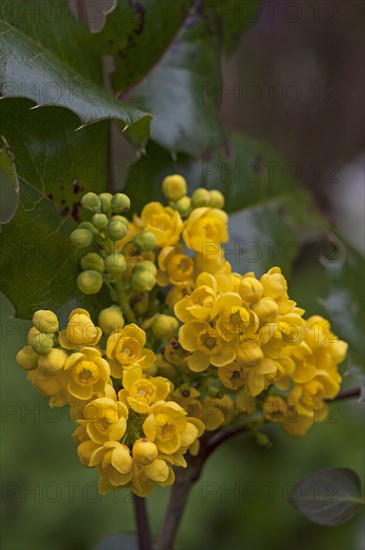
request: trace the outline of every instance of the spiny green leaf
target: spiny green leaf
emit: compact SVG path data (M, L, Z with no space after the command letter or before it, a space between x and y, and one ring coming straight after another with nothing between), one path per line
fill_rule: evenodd
M19 182L14 161L14 157L5 138L0 135L0 195L1 199L0 204L0 224L8 223L14 215L18 206L19 200Z
M303 515L312 522L322 525L329 526L336 526L341 525L347 522L356 514L360 507L365 505L365 501L361 494L361 488L359 476L352 469L339 467L337 468L325 468L312 473L299 483L296 486L291 492L288 499L291 504Z
M15 3L3 2L0 7L0 45L2 52L0 63L0 85L2 98L11 97L25 97L31 99L37 107L51 105L62 106L74 112L79 118L77 126L84 125L100 120L115 118L125 130L142 121L146 131L145 118L150 119L149 115L119 101L104 90L102 86L102 72L100 56L90 42L90 47L85 35L87 29L80 23L74 20L69 10L67 0L59 1L56 15L50 8L50 1L39 2L32 0L16 0Z

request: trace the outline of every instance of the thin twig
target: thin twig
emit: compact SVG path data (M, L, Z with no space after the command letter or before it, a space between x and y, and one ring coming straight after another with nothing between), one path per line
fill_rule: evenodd
M345 389L339 392L333 399L329 399L326 401L331 402L353 398L360 397L362 392L360 387L355 387L357 388L353 388Z
M137 527L137 532L139 548L141 550L152 550L151 534L148 519L146 508L146 499L138 496L134 495L134 501L135 515Z

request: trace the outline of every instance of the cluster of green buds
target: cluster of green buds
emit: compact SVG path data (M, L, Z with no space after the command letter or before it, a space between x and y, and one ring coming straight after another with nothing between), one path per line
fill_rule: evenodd
M187 193L187 187L186 180L180 175L176 174L168 176L163 180L162 187L163 194L169 201L169 206L175 209L183 216L188 216L193 209L203 207L207 207L223 209L225 203L223 194L217 190L210 190L203 188L197 188L192 194L190 198Z

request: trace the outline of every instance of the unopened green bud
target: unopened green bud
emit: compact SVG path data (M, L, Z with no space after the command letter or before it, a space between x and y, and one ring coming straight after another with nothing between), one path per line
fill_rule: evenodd
M34 313L32 321L34 326L38 331L49 334L52 334L58 330L58 319L55 313L50 310L39 310Z
M193 208L203 207L210 206L210 202L211 198L210 193L207 189L201 188L197 188L193 193L191 199L191 201Z
M186 180L180 175L176 174L165 177L162 183L162 190L167 199L174 201L177 201L187 193L187 187Z
M49 334L43 333L41 332L35 336L32 342L32 348L34 352L40 355L44 355L48 353L52 348L54 344L54 340L52 336Z
M155 264L152 261L148 260L144 260L140 262L135 266L134 271L136 271L139 269L147 270L150 271L155 277L157 274L157 268Z
M160 314L155 317L151 327L152 332L156 338L169 339L173 337L176 333L178 329L179 325L178 321L175 317L163 314Z
M141 232L132 241L135 246L141 251L151 251L155 248L156 244L156 238L154 234L150 232Z
M33 370L37 368L38 364L39 355L35 352L31 346L26 346L17 353L16 357L16 361L19 366L26 370Z
M77 280L77 284L81 292L85 294L96 294L101 288L103 284L103 278L100 272L93 270L88 270L79 274Z
M96 229L100 230L104 228L108 223L108 219L106 215L102 213L96 213L92 218L92 222Z
M189 213L189 212L191 208L191 201L190 197L186 196L184 196L174 203L174 207L179 213L183 215Z
M124 238L128 231L128 229L127 225L122 223L123 222L116 221L112 221L108 224L107 229L107 231L108 235L112 241L117 241L123 238Z
M95 252L91 252L87 254L86 254L81 260L80 264L83 271L90 270L99 271L97 272L103 273L105 269L104 263L104 259L98 254Z
M146 270L139 269L134 272L131 279L133 289L139 292L143 293L148 292L152 290L156 283L156 279L150 271Z
M126 217L118 215L114 215L111 217L111 221L117 221L122 223L128 226L128 219Z
M223 195L220 191L216 190L211 190L210 193L210 205L212 208L216 208L220 209L224 208L225 200L224 196Z
M122 313L119 307L113 305L113 306L103 309L100 313L98 319L98 325L102 330L106 334L110 334L114 330L123 328L125 323Z
M91 222L87 221L86 221L79 224L78 229L85 229L89 231L95 237L99 237L99 232Z
M115 253L110 255L105 259L105 269L111 274L116 276L121 274L126 270L127 266L127 264L125 258L122 254Z
M76 229L71 233L70 237L72 244L76 247L81 248L85 248L89 246L92 242L93 240L93 236L91 232L89 230L85 229Z
M101 203L101 212L105 214L109 214L111 210L111 206L112 194L108 193L102 193L98 195Z
M85 210L91 211L92 212L96 212L100 211L101 207L101 202L99 198L95 193L89 192L83 196L81 200L81 204Z
M31 347L31 345L35 336L40 332L37 328L33 326L29 331L27 341L28 339L28 343Z
M130 200L128 196L122 193L116 193L112 198L111 203L111 207L113 211L117 214L123 213L128 211L130 207Z

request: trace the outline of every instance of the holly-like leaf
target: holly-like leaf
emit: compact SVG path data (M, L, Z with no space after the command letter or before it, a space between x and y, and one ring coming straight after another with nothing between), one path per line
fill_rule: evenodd
M359 477L356 472L348 468L337 467L339 468L325 468L312 473L299 483L296 486L291 492L288 499L291 504L304 516L311 521L318 524L328 526L336 526L344 524L352 518L358 511L360 507L365 505L365 501L361 494L361 486Z
M174 173L180 173L187 178L190 192L197 187L202 187L219 189L224 195L226 200L225 210L230 213L230 229L231 241L226 248L227 259L241 272L250 271L262 272L273 265L279 265L288 273L291 265L300 253L300 245L304 233L315 234L323 229L323 220L315 208L309 195L297 180L296 173L290 172L290 166L281 159L266 145L232 132L223 149L217 149L202 159L196 159L180 153L175 161L170 154L153 142L148 145L146 155L131 167L128 176L125 191L131 198L133 212L140 211L145 203L152 200L162 200L161 183L165 176Z
M60 108L48 108L29 111L29 100L11 99L0 103L0 114L1 126L14 158L20 182L20 204L12 222L4 226L0 239L1 250L0 263L2 272L1 289L15 306L17 317L30 318L34 310L42 308L55 310L61 317L66 315L70 308L86 306L95 312L103 307L106 295L86 297L77 290L76 279L79 272L78 257L73 251L69 236L80 216L80 199L86 191L101 192L105 190L107 153L107 123L103 122L89 126L79 131L74 131L75 114Z
M0 224L4 224L9 222L15 214L19 201L19 183L13 155L5 138L1 135L0 140L0 194L1 198L0 207Z
M0 60L0 85L2 98L23 97L30 99L35 103L34 107L55 105L64 107L75 113L79 119L75 127L101 120L115 118L126 132L135 125L142 124L144 131L143 140L148 136L146 120L151 119L149 115L119 101L103 89L102 81L102 71L100 55L88 38L89 32L85 26L73 18L66 0L60 0L57 6L48 0L42 2L31 0L15 0L15 2L2 2L0 8L0 46L2 53Z
M173 40L183 23L193 2L189 0L142 0L130 2L125 0L119 0L115 10L109 15L103 30L94 39L99 51L114 57L115 70L113 76L114 89L119 94L132 95L135 87L155 66L172 45Z

